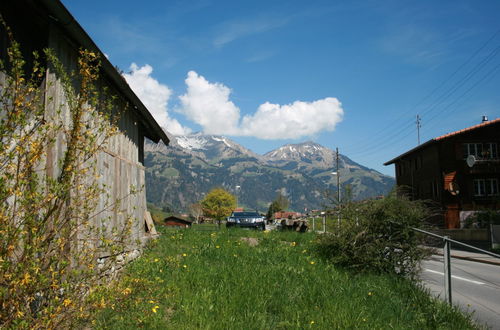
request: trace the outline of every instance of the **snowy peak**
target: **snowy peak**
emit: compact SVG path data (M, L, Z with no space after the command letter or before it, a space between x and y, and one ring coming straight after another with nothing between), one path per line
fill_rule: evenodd
M201 150L206 149L207 139L207 137L199 134L192 134L194 135L184 136L175 136L176 141L179 146L184 149L191 150Z
M190 134L192 135L180 136L175 136L176 143L175 144L186 152L191 153L210 161L216 161L222 159L240 157L247 158L245 157L260 158L260 156L247 149L224 136L210 135L205 135L201 133Z
M333 151L319 144L310 141L298 144L289 144L281 147L275 150L269 152L264 155L265 158L271 161L300 161L305 159L314 160L321 161L319 160L330 161L333 159L334 155Z

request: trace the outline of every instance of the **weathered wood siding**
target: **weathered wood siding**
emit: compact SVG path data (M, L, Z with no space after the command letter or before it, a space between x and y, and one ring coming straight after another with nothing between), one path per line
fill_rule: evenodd
M93 225L106 232L109 239L127 228L127 223L131 221L130 230L127 234L127 243L129 250L138 249L148 237L145 229L144 216L146 209L145 182L145 168L141 162L143 149L140 145L144 143L143 131L137 114L132 107L129 107L117 89L104 78L100 78L99 86L109 88L109 94L117 96L113 111L120 116L118 122L119 133L110 138L103 152L99 153L95 160L99 172L98 183L105 188L105 193L99 196L99 203L95 211L97 215L93 220ZM46 100L47 114L55 120L58 109L62 110L60 117L66 127L70 125L70 115L68 107L64 106L65 102L65 94L60 81L54 72L48 68L46 76ZM78 54L78 47L69 40L55 28L51 28L48 41L49 46L68 70L76 70ZM47 152L47 175L56 176L60 173L59 164L65 153L66 149L65 135L61 133L57 138L55 143Z

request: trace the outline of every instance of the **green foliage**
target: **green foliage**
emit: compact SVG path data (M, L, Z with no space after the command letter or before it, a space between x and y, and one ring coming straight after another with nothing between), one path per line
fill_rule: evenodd
M336 264L356 270L395 273L405 275L415 275L421 260L426 254L426 250L420 247L422 236L413 231L410 227L421 227L428 211L422 203L409 200L403 197L398 197L395 193L385 198L344 205L342 209L340 222L333 231L321 236L318 242L318 251Z
M211 190L201 202L204 214L206 216L216 220L220 223L221 220L230 215L232 211L236 208L236 197L222 188L215 188Z
M11 43L7 53L8 63L0 64L1 74L5 74L0 87L0 312L0 328L58 328L77 315L85 313L84 298L90 287L96 284L96 261L102 251L116 251L130 226L126 224L121 228L113 230L113 237L105 234L106 220L102 217L96 227L96 206L99 200L104 208L113 208L117 204L100 197L105 195L105 187L98 182L99 174L95 157L117 131L109 115L112 98L102 98L96 87L99 74L99 60L95 53L83 50L79 51L76 71L70 72L60 63L52 51L46 50L44 54L50 66L49 71L40 66L37 53L30 73L24 71L26 64L22 57L19 44L13 40L9 28L5 27ZM55 103L46 90L61 88L65 95ZM56 152L60 153L59 163L51 163Z
M266 217L269 219L273 218L274 214L274 213L284 211L288 208L289 202L289 201L286 196L285 196L280 192L279 192L276 197L275 199L270 205L268 209Z
M93 298L98 309L89 319L93 329L254 329L473 329L467 317L440 301L431 297L407 279L385 274L353 274L334 266L314 253L315 234L287 232L264 232L241 230L200 231L194 224L192 230L172 231L160 229L164 233L146 254L131 265L122 278L114 286L95 293Z
M500 225L500 212L497 210L484 210L478 212L467 218L466 223L466 228L489 228L490 224L496 225Z

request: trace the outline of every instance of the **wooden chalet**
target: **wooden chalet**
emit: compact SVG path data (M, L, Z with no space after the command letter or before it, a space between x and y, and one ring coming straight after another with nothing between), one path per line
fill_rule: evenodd
M397 186L413 199L432 201L440 208L438 224L448 229L459 228L466 217L475 212L486 209L500 210L499 190L500 172L500 160L498 147L500 143L500 118L489 121L483 117L483 122L477 125L437 137L422 144L385 163L384 165L395 164L396 180Z

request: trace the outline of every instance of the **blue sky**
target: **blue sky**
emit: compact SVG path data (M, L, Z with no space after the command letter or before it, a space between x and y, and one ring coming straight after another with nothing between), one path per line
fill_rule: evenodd
M341 153L362 164L393 176L393 166L385 167L381 164L417 145L415 115L421 115L421 141L479 123L483 114L492 119L500 117L500 1L494 1L242 1L130 1L62 0L65 5L113 63L124 71L127 80L162 125L177 134L200 131L224 135L261 154L285 144L311 140L331 148L338 147Z

